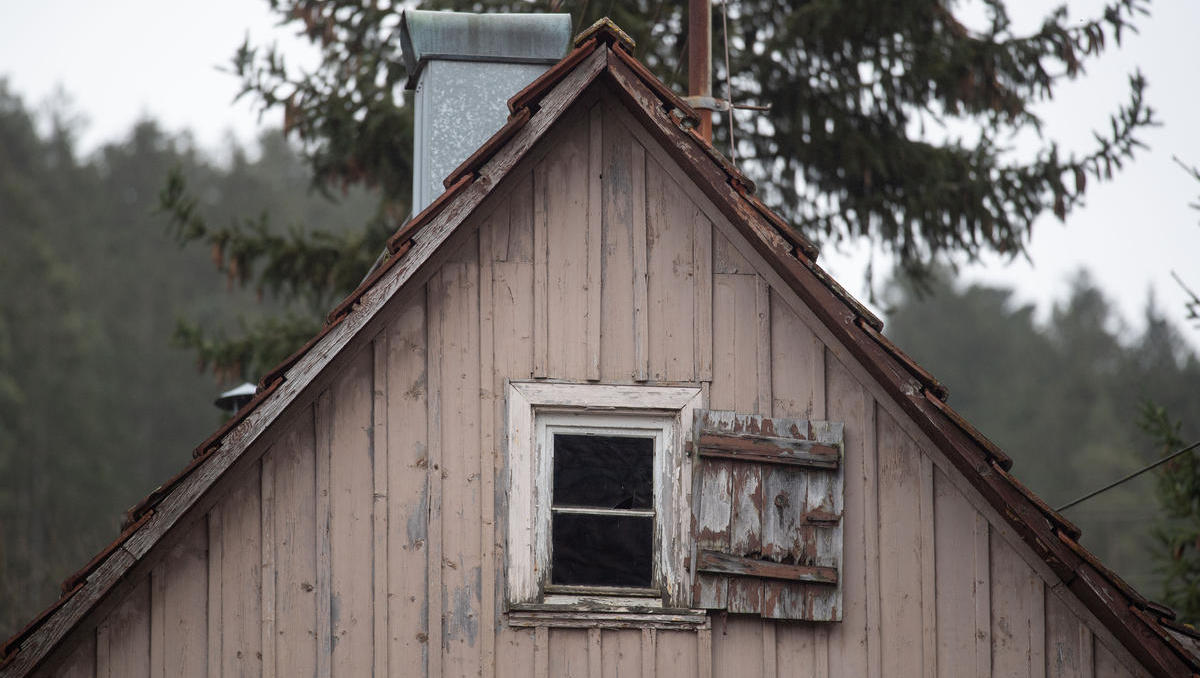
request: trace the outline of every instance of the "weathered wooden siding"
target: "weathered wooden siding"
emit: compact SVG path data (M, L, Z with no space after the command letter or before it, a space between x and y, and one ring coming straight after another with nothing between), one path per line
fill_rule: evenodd
M219 496L120 601L79 630L51 666L66 676L349 675L549 677L972 676L1098 677L1143 675L1122 647L1085 611L891 403L614 99L585 99L512 175L425 275L394 299L365 341L352 345L250 456L256 459L217 489ZM505 508L504 381L533 378L701 384L713 409L845 422L844 621L834 624L773 623L742 615L715 615L710 630L508 628L503 618ZM756 583L709 577L710 593L736 599L765 595ZM739 538L762 538L762 525L737 525Z

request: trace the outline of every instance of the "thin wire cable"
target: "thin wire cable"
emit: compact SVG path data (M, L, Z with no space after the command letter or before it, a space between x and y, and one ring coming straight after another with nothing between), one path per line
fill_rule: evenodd
M730 161L736 163L736 147L734 127L733 102L730 73L728 29L728 0L722 0L723 37L724 47L724 56L726 87L726 93L729 106L728 113L730 148Z
M1061 512L1096 496L1161 465L1183 454L1193 450L1200 446L1200 441L1199 441L1179 450L1116 481L1055 509L1056 511Z

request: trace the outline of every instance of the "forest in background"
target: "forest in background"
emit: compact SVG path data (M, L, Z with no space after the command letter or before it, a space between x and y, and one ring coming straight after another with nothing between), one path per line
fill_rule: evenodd
M177 318L235 331L240 320L275 311L213 269L210 252L178 246L157 206L168 170L179 166L213 224L269 212L277 229L302 221L336 231L339 224L362 226L376 207L370 198L355 194L335 200L312 193L308 168L277 132L265 133L254 153L232 146L227 163L215 162L183 136L167 134L151 120L137 124L127 135L82 158L76 148L68 112L40 117L0 82L0 375L0 636L6 637L57 597L59 583L115 536L122 511L189 462L191 449L219 424L222 416L211 402L224 385L197 371L193 353L171 346ZM1015 474L1056 506L1153 459L1155 447L1136 427L1138 403L1149 397L1186 422L1198 421L1200 399L1190 393L1200 376L1200 365L1168 318L1182 316L1182 309L1157 309L1150 300L1139 331L1132 331L1083 272L1044 322L1038 322L1032 308L1016 303L1008 289L956 285L945 272L923 297L902 281L891 284L887 333L950 388L951 403L1016 459ZM1157 596L1160 582L1147 555L1156 514L1153 476L1147 476L1068 512L1085 531L1083 541L1142 591Z
M171 345L178 318L236 334L241 322L284 309L259 300L255 290L242 290L214 268L209 251L178 245L157 205L169 170L179 167L216 224L269 212L281 230L302 220L332 229L339 224L362 225L375 205L355 192L337 202L310 192L310 171L277 131L264 133L253 153L231 145L226 162L216 163L184 136L168 134L152 121L136 123L125 136L82 158L76 148L70 110L37 116L0 78L0 636L6 638L57 597L60 583L117 535L122 512L189 462L191 450L220 424L224 415L212 405L217 393L230 386L197 369L194 352Z

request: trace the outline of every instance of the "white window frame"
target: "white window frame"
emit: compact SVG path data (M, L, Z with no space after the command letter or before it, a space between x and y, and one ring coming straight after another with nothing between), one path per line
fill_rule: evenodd
M703 406L700 387L683 387L537 382L509 382L507 390L508 532L506 570L507 601L511 607L538 605L653 609L685 607L690 598L690 577L685 565L690 554L690 498L692 465L684 444L692 425L694 410ZM628 434L655 436L654 485L655 489L654 590L629 591L609 586L566 591L566 587L549 587L552 478L552 432L566 428L600 431L624 431Z

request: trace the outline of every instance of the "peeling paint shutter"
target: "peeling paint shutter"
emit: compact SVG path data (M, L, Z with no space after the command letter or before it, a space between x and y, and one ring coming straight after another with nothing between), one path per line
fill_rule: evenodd
M702 410L695 413L691 447L695 462L693 496L693 606L759 615L766 618L817 621L841 621L841 589L843 486L843 423L775 418L721 411Z

